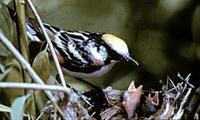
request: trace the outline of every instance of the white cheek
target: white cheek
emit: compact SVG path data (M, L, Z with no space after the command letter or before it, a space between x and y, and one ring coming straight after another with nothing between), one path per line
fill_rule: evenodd
M103 60L103 61L107 59L108 55L108 54L107 50L103 47L101 45L99 52L99 53L101 56Z
M91 52L93 58L94 57L96 59L100 60L101 61L105 61L106 60L108 55L107 52L107 51L104 47L100 46L100 50L98 52L96 45L95 47L95 43L91 43L89 44L88 44L86 48L87 48L87 50Z
M103 61L102 58L102 56L97 52L97 48L96 47L92 49L91 48L91 52L95 59L97 59Z

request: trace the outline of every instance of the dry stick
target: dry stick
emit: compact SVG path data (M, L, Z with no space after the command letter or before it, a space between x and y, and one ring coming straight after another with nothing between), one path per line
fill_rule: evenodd
M59 63L55 52L54 49L53 44L52 44L50 39L46 31L42 22L38 13L36 9L31 1L32 0L27 0L28 3L30 7L38 22L41 28L45 38L50 48L51 53L55 64L58 71L59 76L63 86L67 88L64 78L64 75L63 74Z
M190 94L192 90L192 88L191 86L188 90L188 91L183 99L177 112L173 117L172 119L181 119L182 115L183 117L184 109L183 108L188 99Z
M192 86L191 82L190 84L189 81L191 74L190 72L186 78L183 78L180 74L179 72L177 76L182 80L184 81L182 82L173 88L167 91L169 92L174 91L172 90L176 89L181 86L185 83L183 82L187 83L184 85L189 85L190 87L195 88L193 84ZM184 90L181 91L184 92ZM168 78L168 80L169 80L169 79ZM185 89L185 88L184 87L184 89ZM176 91L177 91L178 90L176 90Z
M28 62L29 60L29 48L28 50L29 46L28 47L29 42L26 34L25 15L25 0L14 0L17 14L17 22L16 20L17 32L19 48L21 54ZM31 112L33 116L36 117L36 110L35 103L35 99L34 97L36 96L31 96L31 99L30 97L29 101L33 101L34 102L30 102L30 105L32 109L28 109L28 111L30 114ZM31 78L29 76L25 71L25 70L22 69L20 72L21 72L23 82L27 82L28 83L32 82ZM33 91L23 90L26 92L24 93L29 93Z
M19 39L20 51L23 56L27 61L28 59L28 39L26 35L25 19L25 1L23 0L16 0L14 1L15 3L17 15L18 20L16 24L17 24L18 34Z
M25 1L23 0L15 0L16 9L17 15L18 20L16 24L17 24L17 29L18 33L19 43L20 51L23 57L28 61L29 59L29 53L28 46L29 42L28 44L28 39L26 33L25 18ZM31 82L31 80L29 76L23 71L22 70L22 74L23 76L24 82Z
M33 80L37 83L44 85L44 82L42 80L36 73L32 68L30 65L23 57L18 51L9 41L0 31L0 39L1 41L12 53L20 63L23 69L27 71L27 72ZM59 112L63 117L64 119L64 115L59 106L57 105L56 100L53 96L50 91L44 91L49 98L58 110ZM69 96L70 91L71 90L66 88L66 90Z
M66 93L68 92L65 87L61 86L53 85L45 85L34 83L26 83L10 82L0 82L0 88L11 88L26 89L41 90L48 90L55 91L66 92Z
M177 76L182 80L187 83L190 87L195 88L194 85L193 86L190 82L189 84L189 78L190 80L191 73L187 74L189 75L184 79L180 74L179 72Z

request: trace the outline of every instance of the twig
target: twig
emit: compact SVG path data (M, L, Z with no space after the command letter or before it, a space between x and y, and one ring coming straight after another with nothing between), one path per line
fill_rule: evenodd
M184 76L183 78L182 75L179 73L181 72L178 72L177 75L181 80L184 80Z
M36 120L40 120L42 116L45 112L46 110L51 109L49 108L53 106L51 104L50 106L44 107L41 111L40 115L36 118Z
M17 21L16 26L17 24L17 30L18 34L19 42L20 51L23 56L27 61L28 59L28 39L26 34L25 19L25 1L23 0L15 0L15 6L17 14Z
M168 77L167 76L167 80L169 80L175 90L177 91L176 87L173 81Z
M42 116L44 113L44 111L42 111L36 119L36 120L40 120Z
M11 82L0 82L0 88L16 88L27 89L42 90L49 90L65 92L67 93L68 92L65 87L53 85L45 85L34 83L25 83Z
M189 88L189 89L182 102L181 103L177 113L174 115L172 119L181 119L182 116L184 112L184 109L183 108L186 102L187 102L187 98L188 99L190 94L192 90L192 88Z
M25 23L26 25L25 16L25 0L14 0L15 4L16 11L17 15L16 28L17 26L17 35L19 47L20 52L23 57L28 61L29 61L29 48L28 50L29 46L28 47L29 43L26 33L26 27ZM21 69L21 73L23 82L28 83L32 82L31 78L29 76L25 71L26 70ZM36 116L36 108L34 104L35 104L35 100L34 97L36 96L30 96L32 97L28 100L34 101L32 102L31 103L32 109L28 109L28 111L30 114L31 112L33 116ZM24 89L25 93L28 93L32 91L29 91L25 90Z
M25 18L25 1L23 0L15 0L15 3L17 15L17 24L16 22L17 28L17 34L19 42L19 48L22 55L25 59L26 60L28 61L29 60L29 56L28 43L29 45L28 39L26 33ZM26 82L31 82L31 79L30 78L24 70L22 70L23 81Z
M177 89L183 85L183 82L179 84L176 85L178 86L174 86L176 87L169 89L171 90L167 90L167 92L172 92L170 91L176 90L177 93Z
M66 84L65 79L64 81L64 76L63 74L59 63L55 52L54 49L53 44L52 44L50 39L46 31L42 22L38 13L31 0L27 0L28 3L30 7L38 22L44 35L45 39L46 39L48 44L50 48L51 53L55 64L58 71L59 76L63 86L66 87L67 87Z
M185 83L186 83L184 86L183 90L182 88L182 94L184 92L187 86L188 85L193 88L195 88L194 85L193 85L190 83L189 82L191 74L187 74L189 75L185 78L180 75L180 73L177 74L177 75L183 82L176 84L178 85L173 88L167 91L169 92L173 91L175 88L176 92L179 87L183 87L182 85ZM169 79L171 78L167 79L167 80L171 80ZM173 82L172 81L172 83L173 83ZM174 85L173 84L173 86L174 86Z
M192 88L194 88L194 86L190 83L189 82L191 74L190 72L187 77L185 79L179 74L181 73L178 73L178 77L182 80L184 81L181 83L185 83L183 88L181 92L183 93L187 87L188 85Z
M28 71L27 72L33 80L37 83L44 85L44 82L42 80L36 73L32 68L30 65L23 57L18 51L9 41L0 31L0 39L3 44L9 49L19 62L24 70ZM58 110L59 112L63 117L64 119L64 115L63 113L59 107L56 102L56 99L55 99L50 91L44 91L49 98ZM69 96L70 90L71 89L66 89L66 90Z
M190 87L195 88L194 85L193 86L190 82L189 84L189 78L190 80L191 73L189 73L187 77L184 79L180 74L179 72L177 76L182 80L186 82Z

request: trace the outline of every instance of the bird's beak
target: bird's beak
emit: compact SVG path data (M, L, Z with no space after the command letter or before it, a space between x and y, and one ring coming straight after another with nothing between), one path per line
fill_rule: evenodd
M138 67L139 63L138 62L128 55L129 56L126 56L124 57L127 62L132 64L136 64Z

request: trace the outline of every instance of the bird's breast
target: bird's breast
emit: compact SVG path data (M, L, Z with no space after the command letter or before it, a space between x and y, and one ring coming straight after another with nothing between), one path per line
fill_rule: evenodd
M113 61L109 64L104 66L102 66L98 69L97 69L94 71L90 73L78 72L70 71L69 69L63 68L62 68L64 73L67 75L79 78L84 78L82 79L86 78L85 79L89 78L93 78L100 77L105 74L112 69L112 67L119 61Z

